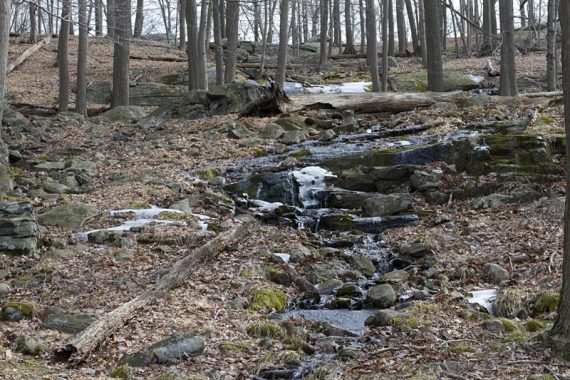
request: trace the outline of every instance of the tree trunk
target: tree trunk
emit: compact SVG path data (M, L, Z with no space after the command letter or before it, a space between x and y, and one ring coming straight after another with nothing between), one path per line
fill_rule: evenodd
M5 85L6 71L8 56L9 41L10 21L10 10L11 0L0 0L0 165L8 165L8 150L6 145L3 140L3 130L2 125L3 109L5 90Z
M131 25L131 5L130 0L115 0L115 12L114 16L115 22L113 59L113 78L112 101L112 107L125 106L129 106L129 61Z
M103 13L102 0L95 0L95 32L96 36L101 36L102 34L103 26Z
M269 23L267 37L267 43L272 45L273 41L273 35L274 15L275 7L278 2L278 0L271 0L271 4L272 4L271 8L271 12L269 14Z
M351 0L345 0L345 22L346 44L343 54L356 54L356 50L354 46L354 38L352 26L352 17L351 4Z
M387 50L387 46L389 46L389 31L388 33L389 25L389 12L390 6L389 4L390 0L382 0L382 18L383 16L382 23L382 71L381 80L382 78L381 87L382 91L386 93L388 86L388 77L389 69L388 65L389 47Z
M439 10L441 9L437 0L424 0L425 26L426 36L436 36L433 38L426 38L427 62L428 82L427 87L429 91L439 92L443 91L443 71L442 60L441 39L436 37L440 35L440 32Z
M563 352L567 355L570 342L570 192L566 190L566 195L564 223L563 259L562 270L562 285L557 317L550 335L554 348ZM561 25L562 57L562 67L563 71L562 86L564 95L565 133L567 139L570 138L570 5L568 1L562 0L559 6L559 17ZM570 144L566 144L565 149L566 157L570 157ZM566 174L566 189L570 189L570 175ZM566 172L570 174L570 161L566 159Z
M521 25L522 28L526 27L527 23L526 9L525 8L523 1L527 2L524 0L519 0L519 9L520 13Z
M37 7L36 3L32 2L31 1L28 5L29 9L30 27L30 43L34 44L36 42L37 38L37 30L36 15Z
M178 44L179 49L186 49L186 0L179 0L179 46ZM219 1L221 0L216 0Z
M426 28L424 9L424 0L418 0L417 4L418 6L418 34L420 45L422 61L423 68L427 66L427 60L426 33Z
M86 0L78 0L79 39L78 46L77 73L76 96L76 112L84 116L87 116L87 107L86 90L87 82L86 78L87 72L87 62L88 40L88 32Z
M279 44L278 62L278 66L276 76L276 82L279 88L283 90L285 79L286 64L287 60L288 34L289 2L288 0L281 0L280 19Z
M334 27L333 31L334 37L334 45L339 47L339 54L341 54L340 52L342 48L342 39L340 10L340 0L333 0L333 11Z
M301 9L302 15L302 21L303 39L306 43L309 39L309 29L308 18L309 20L308 13L308 9L306 1L301 1L300 3L302 7Z
M364 50L366 45L366 27L365 29L366 22L365 15L364 0L359 0L359 5L360 27L360 49L359 49L361 54L364 54Z
M529 27L534 27L536 23L535 14L534 4L534 0L529 0L527 1L528 13L528 23Z
M513 0L500 0L500 18L503 40L501 47L501 69L499 95L504 96L517 96L518 94L516 80L515 55L514 54L515 49L514 40L513 4Z
M401 54L405 53L406 49L407 42L406 35L406 29L404 13L404 0L396 0L396 19L398 39L398 50Z
M59 70L59 83L58 106L59 112L65 112L68 110L69 96L69 78L68 55L69 21L70 0L63 0L62 7L60 30L58 38L58 47L57 62Z
M93 323L86 329L71 338L68 344L56 351L55 356L57 360L79 362L83 360L110 335L127 321L133 317L135 312L144 307L152 304L164 296L172 289L183 285L196 270L215 259L225 248L241 239L245 233L246 228L244 224L220 235L175 263L169 272L155 285L148 290L112 311Z
M239 12L239 3L236 1L229 1L227 8L227 19L226 24L228 44L226 55L225 79L226 83L231 83L235 80L236 64L236 53L238 45Z
M413 51L416 56L421 54L418 37L415 18L414 19L414 14L411 2L411 0L405 0L406 12L408 17L408 21L410 29L411 38L412 38Z
M441 34L440 34L442 42L442 52L446 52L447 48L447 22L446 5L445 1L442 1L440 5L440 11L441 9L440 16Z
M290 26L292 42L292 47L295 54L298 52L300 45L300 35L296 19L296 14L299 1L297 0L291 0L291 17ZM280 37L280 44L281 42L281 35ZM288 28L289 30L289 25Z
M557 80L556 59L557 55L556 48L556 0L548 0L548 19L547 26L548 24L547 41L547 91L555 91L557 86Z
M133 37L138 38L142 36L143 23L144 19L144 0L137 0L136 5L136 15L134 28Z
M214 40L215 51L216 73L216 85L222 85L224 82L224 63L222 42L220 17L219 6L220 1L224 0L211 0L213 8Z
M372 85L372 90L375 92L380 92L381 87L378 70L377 44L376 13L375 4L374 0L366 0L366 18L367 40L367 61L371 75Z
M321 66L326 62L327 56L327 44L328 22L328 0L320 0L320 57L319 62Z
M393 1L395 0L389 0L388 9L388 23L389 33L388 50L388 55L393 57L395 54L395 28L393 12Z
M106 12L107 20L107 36L111 38L114 38L115 20L115 16L116 12L115 7L115 1L117 0L106 0L107 8Z
M207 57L206 53L207 37L206 39L207 33L208 10L209 6L207 0L202 0L201 8L200 23L198 33L197 45L198 61L198 85L200 89L208 90L207 65Z
M199 57L198 50L197 7L196 0L186 0L186 14L187 34L188 38L187 45L188 67L189 83L189 91L191 91L199 89Z
M483 40L481 50L481 54L486 56L491 54L493 49L491 34L492 36L491 13L491 0L483 0Z
M497 15L497 0L490 0L490 4L491 26L491 36L495 36L498 34Z
M226 17L226 0L219 0L220 21L220 27L221 31L222 39L227 38Z

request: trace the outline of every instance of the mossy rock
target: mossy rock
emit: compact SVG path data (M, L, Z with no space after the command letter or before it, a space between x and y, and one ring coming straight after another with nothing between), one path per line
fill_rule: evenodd
M547 313L555 312L558 308L560 300L560 294L553 292L546 292L538 294L536 298L534 303L533 310L536 313Z
M526 315L522 302L522 298L519 289L506 289L499 293L496 298L493 302L493 310L496 316L501 317L512 318Z
M259 289L251 292L250 297L251 297L251 301L248 308L260 312L265 313L269 313L275 311L283 311L287 305L288 299L287 295L283 291L276 289Z
M2 310L0 315L2 320L13 320L17 321L23 319L32 319L36 314L36 305L29 303L25 303L10 301L6 302L2 305Z
M276 124L281 126L284 130L289 131L296 130L300 130L304 129L307 125L306 124L306 118L302 116L296 115L284 115L273 122Z
M128 380L132 379L132 373L131 369L127 366L123 366L125 365L114 368L109 375L111 378L124 380Z
M425 92L427 89L427 71L423 70L419 72L398 73L393 75L397 83L398 91L405 92ZM446 70L443 77L444 87L444 91L448 92L458 90L468 91L474 89L479 88L480 84L466 76L463 72L457 71Z
M537 332L543 329L545 324L543 321L533 319L528 321L527 321L525 325L526 330L531 333Z
M267 322L263 322L259 323L255 323L250 325L246 328L246 332L248 336L255 338L266 338L283 339L286 335L285 329L279 325L273 323Z
M215 168L208 168L204 169L198 170L193 173L196 177L209 181L213 180L216 177L220 175L220 173L219 169Z
M233 354L238 355L244 352L249 352L251 349L251 342L247 340L241 340L243 341L229 342L224 342L219 345L219 350L226 354Z
M266 269L266 275L268 279L280 285L287 286L291 285L292 284L292 280L288 273L278 268L272 267L270 267Z

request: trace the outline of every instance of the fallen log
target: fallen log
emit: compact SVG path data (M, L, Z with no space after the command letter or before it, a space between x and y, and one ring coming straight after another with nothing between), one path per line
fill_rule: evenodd
M270 259L273 263L279 265L289 276L293 282L300 290L306 294L316 302L320 302L320 293L318 289L301 275L290 265L281 258L281 257L273 255Z
M238 63L235 67L242 69L259 69L260 67L260 63ZM287 64L285 69L299 69L303 67L313 66L315 67L319 65L311 64ZM266 69L277 69L278 65L274 64L265 64L264 67Z
M241 239L247 229L247 223L240 223L227 232L223 233L175 263L169 272L153 287L137 297L115 309L93 323L89 327L73 337L66 345L57 349L54 354L54 358L59 361L78 363L84 360L88 354L96 348L110 335L134 316L135 312L163 297L172 289L181 285L187 280L189 276L204 264L216 258L223 249Z
M43 46L49 43L51 39L51 34L24 51L17 59L7 65L6 74L7 75L17 68L20 65L28 58L37 51Z
M174 57L152 56L146 56L134 55L130 54L129 59L136 60L145 60L163 62L187 62L187 58L179 57Z

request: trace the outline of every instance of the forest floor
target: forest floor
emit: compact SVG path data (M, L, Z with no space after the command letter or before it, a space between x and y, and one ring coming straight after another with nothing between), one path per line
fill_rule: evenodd
M120 365L122 355L139 351L177 332L193 331L205 340L205 352L169 366L154 364L144 368L130 368L128 377L156 379L249 379L268 369L302 364L315 357L312 379L557 379L570 376L570 364L555 357L536 337L549 327L555 315L552 305L537 308L537 296L560 288L564 183L562 178L544 184L516 179L500 189L505 194L526 189L543 194L533 202L508 202L489 209L474 209L472 200L450 199L442 204L429 204L418 192L413 193L413 211L421 217L417 224L381 232L384 245L395 248L419 239L429 243L437 263L435 271L418 264L406 269L410 276L393 286L402 294L426 289L426 298L415 300L400 322L381 327L369 327L347 347L339 337L323 337L322 327L300 319L293 322L297 340L277 334L266 340L248 332L248 326L263 326L269 313L248 308L255 290L282 290L292 301L301 295L295 285L283 286L268 280L271 253L292 252L302 246L310 251L306 263L328 261L311 233L291 227L254 222L244 239L206 266L197 268L185 284L139 312L92 353L78 369L52 361L49 353L69 340L70 334L40 328L45 310L54 305L69 311L100 317L151 287L178 260L225 228L234 216L224 204L230 199L212 184L187 175L214 168L223 174L226 168L259 155L259 147L269 151L276 141L268 139L253 145L228 137L228 123L239 121L256 133L276 118L239 118L236 114L196 120L162 119L150 130L133 123L98 123L55 119L47 128L22 130L8 126L4 134L8 144L22 154L22 161L32 163L74 160L94 162L90 177L90 192L29 196L37 214L59 205L82 203L97 209L97 215L73 229L49 226L42 232L42 247L36 255L0 256L0 268L10 291L0 294L0 300L35 304L38 312L29 320L0 323L0 377L4 379L105 379ZM139 233L149 237L147 244L130 235L119 241L102 244L78 241L76 233L117 225L117 219L109 216L108 211L154 205L165 207L187 199L194 213L211 216L206 232L188 218L187 225L150 224ZM9 102L53 108L57 103L57 68L53 67L56 53L48 48L37 53L8 77ZM516 292L523 314L499 320L502 327L490 328L490 316L465 302L472 290L490 288ZM543 91L544 53L516 57L519 77L527 79L521 92ZM112 63L111 44L103 38L90 43L89 81L109 80ZM156 82L163 75L184 72L185 63L131 60L132 76ZM561 134L562 108L556 105L538 110L548 123L534 129L553 141ZM28 334L41 338L49 348L42 354L29 356L14 352L15 337ZM484 76L482 58L446 60L446 67ZM32 188L54 174L24 166L12 173ZM496 263L511 273L508 280L498 285L489 284L482 270L486 263ZM420 110L383 119L383 123L398 118L446 121L446 116L432 110ZM497 119L490 109L459 110L462 121ZM132 54L179 57L184 55L165 47L134 48ZM398 58L401 70L420 70L416 58ZM479 184L502 182L502 177L492 173L474 179ZM313 346L317 357L294 345L300 338ZM373 123L375 115L357 115L358 124ZM349 235L331 231L322 235L341 240ZM74 65L76 40L72 38L70 66ZM10 58L20 53L25 45L13 47ZM500 109L505 115L526 110ZM463 177L453 173L449 186ZM563 158L554 154L555 163L562 166ZM177 238L187 241L182 244L170 243ZM240 213L253 214L252 210L242 209ZM306 267L295 265L302 274ZM458 276L458 267L467 271Z

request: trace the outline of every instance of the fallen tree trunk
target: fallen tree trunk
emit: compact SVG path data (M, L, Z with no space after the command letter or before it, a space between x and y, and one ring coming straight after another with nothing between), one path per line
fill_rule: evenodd
M290 265L286 262L279 256L271 256L271 261L279 266L288 274L292 281L300 290L306 294L316 302L320 302L320 293L318 289L301 275Z
M17 59L7 65L6 75L7 75L17 68L20 65L28 58L41 48L43 46L49 43L51 39L51 35L48 35L47 37L32 46L24 51Z
M134 55L130 54L129 59L136 60L145 60L163 62L187 62L187 58L179 57L174 57L152 56L146 56Z
M55 360L78 363L84 360L88 354L101 344L105 339L134 316L135 312L163 297L172 289L181 285L187 280L189 276L204 264L215 258L224 248L240 239L246 230L247 223L243 223L220 235L215 238L175 263L170 271L152 288L128 302L115 309L93 323L86 329L72 338L67 345L55 350Z
M259 69L260 67L260 63L238 63L237 62L236 67L242 69ZM309 67L307 66L316 67L319 65L313 64L287 64L285 69L299 69L303 67ZM275 64L265 64L264 67L266 69L277 69L277 65Z
M290 100L286 107L287 112L294 112L306 109L325 109L352 110L358 113L376 113L387 112L394 113L410 111L419 108L426 108L436 103L447 102L462 106L467 106L470 99L480 95L462 91L436 93L432 92L412 93L373 93L369 92L361 93L317 94L308 94L289 96ZM523 106L546 105L550 100L548 96L533 97L528 94L526 96L508 97L488 96L489 104L518 105Z

